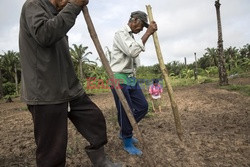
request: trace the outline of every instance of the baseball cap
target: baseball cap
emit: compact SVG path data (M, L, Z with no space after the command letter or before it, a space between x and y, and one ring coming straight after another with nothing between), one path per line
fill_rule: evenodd
M139 19L144 23L144 27L148 28L149 24L148 23L147 14L145 12L139 11L135 11L131 13L130 17L134 18L138 18Z

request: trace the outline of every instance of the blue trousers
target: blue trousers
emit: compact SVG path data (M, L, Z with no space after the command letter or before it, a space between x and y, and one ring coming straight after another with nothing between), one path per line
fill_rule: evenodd
M147 102L143 93L140 87L138 82L134 85L136 86L131 86L124 84L120 84L121 88L122 91L126 99L135 119L137 123L147 114L148 110L148 102ZM118 118L118 122L121 129L120 133L121 133L122 138L129 138L133 136L133 129L127 116L121 103L117 94L114 89L111 89L114 96L114 98L117 110Z

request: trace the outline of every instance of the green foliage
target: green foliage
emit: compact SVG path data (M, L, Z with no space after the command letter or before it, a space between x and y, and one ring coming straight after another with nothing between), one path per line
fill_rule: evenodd
M212 82L218 80L218 62L217 49L213 48L205 48L205 54L197 61L198 69L197 68L198 76L198 80L194 80L194 73L195 63L193 63L186 65L177 61L169 62L166 66L169 75L173 86L183 86L193 84ZM105 84L109 80L108 76L103 67L99 67L96 62L91 61L87 58L93 52L86 52L88 48L87 46L84 47L80 45L73 44L73 46L70 50L74 67L80 80L82 83L87 93L94 93L107 92L111 90L107 89L102 89L102 87L98 87L98 89L86 89L88 83L87 79L92 77L98 80L102 80ZM14 83L17 82L17 86L20 82L21 74L19 57L19 53L12 51L8 51L1 55L0 56L0 64L2 75L1 80L4 85L4 95L8 95L15 94L15 90L19 88L15 88ZM224 50L226 62L226 66L228 71L228 77L242 74L250 71L250 45L246 44L241 48L230 47ZM156 64L152 66L142 66L137 69L137 79L143 79L147 82L155 78L161 79L162 75L159 64ZM147 88L148 83L144 83L143 87ZM95 84L98 86L98 83Z
M209 77L213 77L218 76L218 67L216 66L210 66L212 67L207 67L204 71L206 72L206 76Z
M245 69L244 71L243 69L239 67L236 67L232 69L229 71L229 76L232 76L237 75L241 73L244 73Z
M146 79L161 78L161 74L162 76L161 71L159 65L160 64L155 64L157 65L149 66L140 66L137 70L136 75L137 73L137 78L140 79Z
M190 69L185 68L181 70L180 75L181 73L181 78L192 78L194 75L194 71Z
M17 92L16 91L15 83L7 82L3 84L3 94L6 95L13 95Z
M207 78L203 80L205 81L201 82L204 84L205 83L209 83L214 82L211 78Z
M227 86L222 86L222 88L232 91L240 92L240 93L245 95L250 96L250 85L229 85Z
M86 91L86 92L91 94L96 93L110 92L111 91L109 85L108 86L109 80L109 79L108 75L105 70L104 67L98 67L97 65L93 65L85 64L84 69L86 72L85 71L86 78L83 83L84 87L84 88Z
M153 70L153 72L157 74L161 73L160 65L158 64L156 64L152 66Z
M4 85L0 86L0 94L6 95L10 95L14 94L13 91L13 90L17 92L14 93L18 93L18 84L20 82L21 78L20 60L19 56L20 57L19 53L12 51L8 51L1 55L0 56L0 68L1 72L0 79L1 80L0 83ZM11 87L14 85L14 88Z
M239 52L241 57L242 58L247 57L245 58L250 58L250 44L247 44L242 47L244 48L240 48Z
M106 83L108 79L108 76L106 72L103 67L99 67L96 62L88 60L88 55L92 54L92 52L87 52L86 54L86 49L87 51L88 47L84 47L80 45L73 44L73 48L70 48L70 51L75 70L77 73L79 80L81 80L83 86L85 90L88 94L99 93L110 91L107 87L109 87ZM102 84L105 84L105 88L103 88ZM88 87L91 83L92 88Z
M243 71L250 71L250 58L244 57L242 60L241 65L242 70L243 68Z
M217 66L218 64L217 52L215 48L206 48L205 51L206 49L205 55L204 53L203 57L200 58L197 63L200 68L205 69L212 66Z
M79 45L73 44L73 48L70 47L70 52L73 64L79 79L82 80L83 80L85 72L84 74L83 69L83 67L85 63L92 63L96 65L98 65L95 62L91 61L86 57L89 55L93 53L91 52L87 52L86 54L86 50L89 48L87 46L85 47L82 46L82 44L78 46Z
M149 95L147 90L143 92L146 99L147 99L148 103L148 113L146 115L147 118L149 118L155 115L154 114L152 103L150 99L150 95Z
M175 87L188 86L198 84L212 82L218 81L218 78L214 78L203 76L199 76L197 80L194 79L194 77L190 78L184 78L174 77L170 77L170 82L171 86L175 88Z
M16 73L15 71L16 69L19 75L21 71L20 68L20 66L19 53L12 51L8 51L3 53L5 54L3 55L1 55L0 58L0 67L2 72L3 82L15 82L15 77Z
M174 75L175 76L180 75L181 71L181 70L185 68L185 65L181 63L179 61L175 61L168 63L166 66L168 71L171 77L172 76Z

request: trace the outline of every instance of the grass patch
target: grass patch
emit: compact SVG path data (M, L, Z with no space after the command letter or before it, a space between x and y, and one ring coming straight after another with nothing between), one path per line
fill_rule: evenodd
M196 80L193 78L177 78L171 77L170 80L172 87L188 86L204 83L206 83L217 82L218 80L218 78L214 78L202 76L198 76L198 79Z
M230 91L235 91L240 93L244 95L250 96L250 85L229 85L227 86L222 86L222 88Z

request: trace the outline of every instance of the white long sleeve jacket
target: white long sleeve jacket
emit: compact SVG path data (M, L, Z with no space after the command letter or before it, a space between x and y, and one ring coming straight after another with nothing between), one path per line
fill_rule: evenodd
M143 51L145 51L145 47L142 42L141 40L136 41L133 37L132 31L128 25L127 24L124 28L116 32L114 37L113 44L113 49L111 55L111 63L110 61L111 68L114 73L133 73L138 65L134 65L138 62L139 54Z

